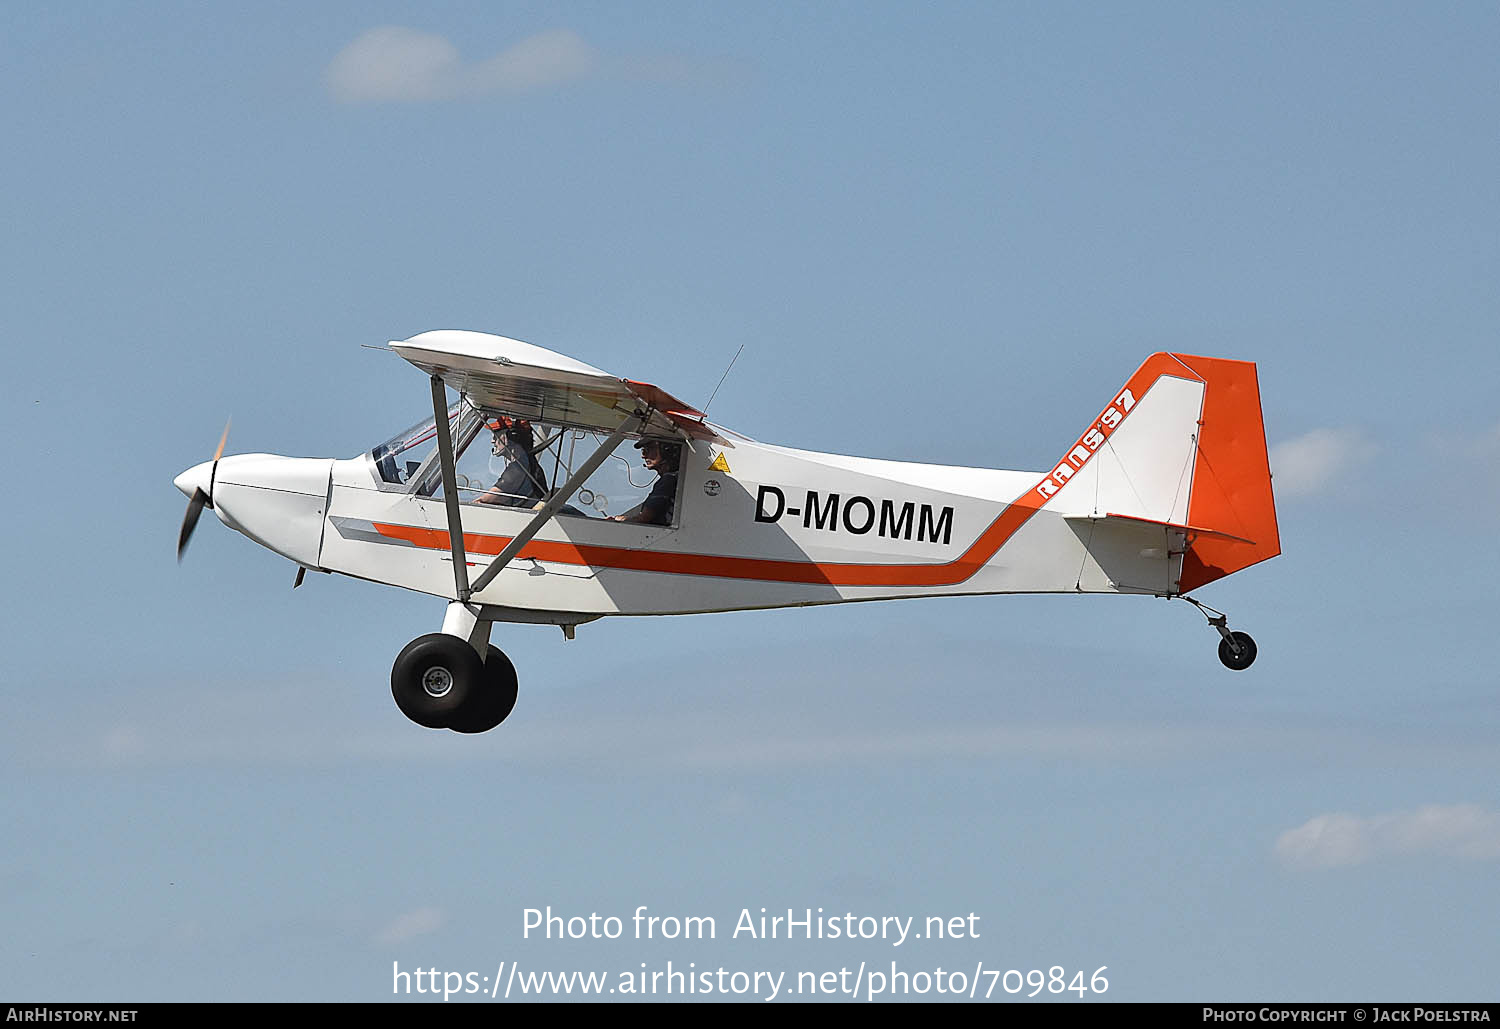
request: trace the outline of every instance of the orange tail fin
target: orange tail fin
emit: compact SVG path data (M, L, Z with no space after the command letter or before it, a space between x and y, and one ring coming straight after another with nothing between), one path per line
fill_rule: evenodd
M1179 589L1184 593L1281 553L1255 363L1174 353L1174 356L1206 382L1187 522L1225 535L1196 537L1183 558Z

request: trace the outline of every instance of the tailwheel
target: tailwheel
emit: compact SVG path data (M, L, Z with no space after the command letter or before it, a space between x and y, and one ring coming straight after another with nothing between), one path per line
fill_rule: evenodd
M1227 668L1237 671L1247 669L1254 661L1257 655L1257 647L1251 636L1243 631L1232 631L1227 628L1227 615L1190 597L1179 597L1198 608L1221 637L1218 649L1218 655L1221 662Z
M488 649L477 688L471 691L467 699L450 721L448 727L458 733L473 734L485 732L497 726L507 718L514 708L518 693L518 678L512 663L503 651L491 645Z
M1234 631L1220 641L1218 648L1219 659L1230 670L1244 670L1254 662L1257 652L1256 644L1249 634L1241 631Z
M416 638L400 652L392 668L392 694L399 709L412 721L429 728L447 728L480 686L484 677L484 667L474 649L463 639L443 633L433 633Z

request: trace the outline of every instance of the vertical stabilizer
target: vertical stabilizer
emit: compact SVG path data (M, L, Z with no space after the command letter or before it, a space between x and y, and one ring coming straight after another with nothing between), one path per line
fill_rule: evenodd
M1033 491L1073 524L1089 526L1085 546L1103 564L1111 551L1137 551L1142 525L1167 530L1167 552L1173 559L1163 579L1106 571L1112 587L1150 588L1153 592L1184 593L1280 553L1280 548L1255 365L1251 362L1158 352L1147 359L1073 449Z

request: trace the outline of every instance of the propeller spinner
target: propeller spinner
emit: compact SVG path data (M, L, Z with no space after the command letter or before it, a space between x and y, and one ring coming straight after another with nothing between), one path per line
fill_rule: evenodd
M228 419L212 461L200 464L178 476L174 484L190 497L179 535L177 547L177 558L180 563L186 546L195 528L204 506L213 507L212 490L217 464L223 454L226 445L230 424Z

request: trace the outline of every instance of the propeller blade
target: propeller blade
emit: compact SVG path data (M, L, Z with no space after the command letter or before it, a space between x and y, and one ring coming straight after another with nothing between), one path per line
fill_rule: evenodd
M202 510L209 500L208 495L201 489L195 489L193 494L189 501L180 532L177 548L177 558L180 563L185 548L195 528Z
M186 546L194 531L204 506L213 507L211 493L200 487L195 487L189 501L179 535L177 550L177 558L180 564ZM213 457L214 472L210 474L210 489L216 469L225 449L232 419L227 419L222 435ZM178 483L180 488L184 488L183 476L179 476Z

